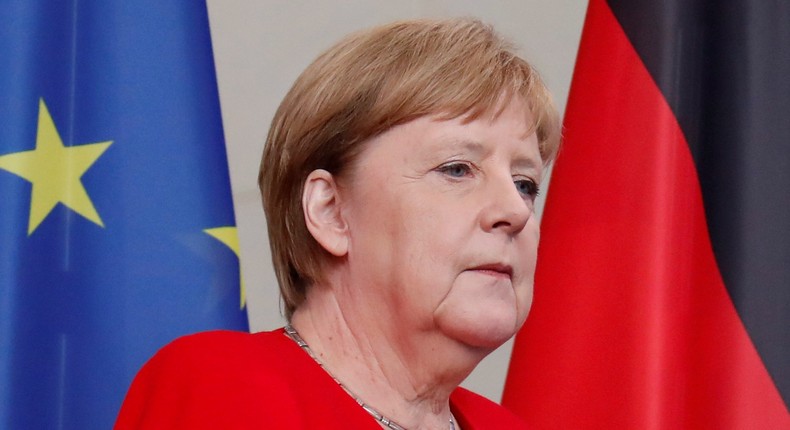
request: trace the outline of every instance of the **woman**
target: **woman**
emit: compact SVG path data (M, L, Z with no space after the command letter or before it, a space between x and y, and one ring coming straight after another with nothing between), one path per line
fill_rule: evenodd
M478 429L522 428L523 424L503 408L458 386L486 355L515 334L526 318L530 306L539 232L533 209L544 167L558 150L558 119L547 91L534 70L486 25L472 20L400 22L353 34L319 57L297 80L275 115L267 140L259 176L275 267L289 325L284 329L254 334L216 332L184 337L161 350L142 370L131 387L116 428L209 428Z

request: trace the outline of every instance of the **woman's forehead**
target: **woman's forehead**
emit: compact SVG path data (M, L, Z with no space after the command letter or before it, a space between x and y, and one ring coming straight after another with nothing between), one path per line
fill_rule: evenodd
M432 158L450 158L461 155L479 158L507 149L508 158L523 167L534 167L542 163L531 117L523 112L520 106L516 105L501 112L497 115L482 116L475 119L464 117L448 118L442 115L434 115L424 116L394 127L369 141L363 151L362 158L368 158L364 153L385 151L392 156L398 154L405 159L412 159L417 156Z

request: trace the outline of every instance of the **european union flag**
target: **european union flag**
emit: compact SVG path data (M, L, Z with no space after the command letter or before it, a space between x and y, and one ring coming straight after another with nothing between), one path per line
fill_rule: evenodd
M238 248L206 9L204 2L159 0L68 1L20 0L0 3L0 283L0 429L110 429L135 372L160 347L178 335L215 328L247 329L243 292L240 287Z

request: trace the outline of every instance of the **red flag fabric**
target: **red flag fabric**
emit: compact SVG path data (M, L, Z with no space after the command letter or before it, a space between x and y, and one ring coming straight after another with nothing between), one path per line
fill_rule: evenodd
M730 183L709 174L710 166L725 149L766 143L753 141L729 144L707 139L705 126L726 127L720 117L696 114L721 110L720 102L701 103L706 93L683 79L689 75L704 81L705 61L686 67L678 61L697 58L687 50L703 44L719 41L709 32L699 37L699 22L709 11L701 9L671 25L649 26L662 21L649 9L639 10L636 3L590 0L565 118L564 144L554 169L543 219L533 310L516 340L502 402L539 429L790 429L790 414L780 389L786 378L790 357L779 353L770 362L765 357L787 346L790 307L782 264L765 268L775 277L764 282L778 288L755 291L769 310L779 337L767 338L746 317L757 312L737 303L752 292L732 289L751 275L747 270L725 279L720 266L730 247L740 246L733 239L719 240L713 225L721 230L718 212L738 210L710 206L711 194L734 194L740 172L729 171ZM771 244L783 256L790 238L784 217ZM671 18L681 9L700 2L669 1L660 12ZM683 42L663 45L650 36L660 31L676 38L682 35ZM751 223L740 222L739 238L746 234ZM766 160L790 161L781 151ZM758 350L754 339L774 339ZM781 94L790 95L790 85L777 88ZM780 211L790 209L779 196Z

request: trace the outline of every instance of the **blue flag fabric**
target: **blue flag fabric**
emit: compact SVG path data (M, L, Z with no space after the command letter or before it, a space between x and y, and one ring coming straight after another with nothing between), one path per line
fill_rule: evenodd
M206 9L204 2L162 1L43 1L19 0L0 3L0 211L0 429L110 429L134 374L157 349L179 335L216 328L248 330L239 274L238 248Z

